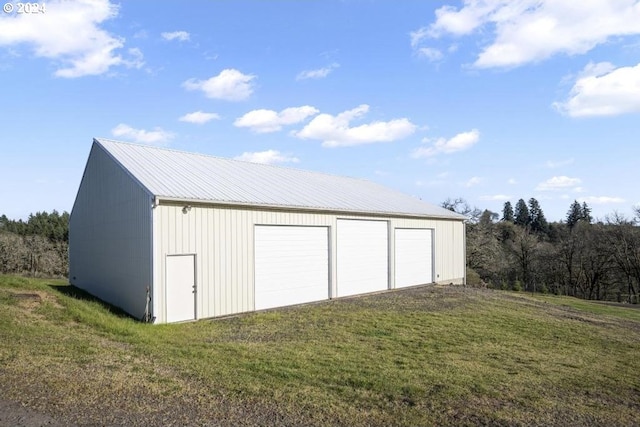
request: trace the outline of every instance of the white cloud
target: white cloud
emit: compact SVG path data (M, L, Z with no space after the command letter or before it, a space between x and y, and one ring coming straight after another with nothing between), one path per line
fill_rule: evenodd
M419 45L424 39L428 38L429 34L428 28L424 27L423 27L415 31L411 32L410 33L410 37L411 47L415 48L419 46Z
M515 178L511 178L509 179L508 179L507 183L511 185L513 185L517 184L517 180L513 179Z
M425 58L432 62L435 62L440 60L444 57L442 53L439 49L427 47L424 47L422 48L417 49L417 55Z
M496 195L491 195L479 196L480 200L489 201L507 201L511 199L511 196L502 194L498 194Z
M99 25L118 16L118 7L107 0L83 0L71 1L51 0L46 3L46 13L35 16L28 14L0 14L0 46L11 46L26 45L31 48L35 56L54 60L59 65L54 75L58 77L69 78L104 74L113 67L120 66L140 68L142 64L142 54L139 49L129 49L130 59L125 58L117 52L124 47L125 39L101 29Z
M173 32L165 32L161 33L161 35L164 39L169 41L174 40L183 41L187 41L190 39L190 35L188 32L184 31L175 31Z
M192 123L197 124L203 124L208 122L212 120L219 120L220 116L216 113L208 113L200 111L195 111L197 112L188 113L184 115L179 118L180 121Z
M314 139L323 141L322 146L327 147L349 146L381 142L390 142L405 138L415 132L416 126L406 118L396 119L385 122L377 121L352 127L350 125L351 121L361 117L369 111L369 105L363 104L351 110L346 111L334 116L327 114L318 115L300 131L291 133L297 137L303 139Z
M527 63L541 61L560 53L570 55L583 54L615 37L636 35L640 34L640 9L636 0L593 0L584 2L547 0L495 0L489 1L465 0L463 6L459 8L447 5L435 10L436 19L431 25L411 33L411 44L414 49L419 47L423 41L450 35L457 37L465 36L474 33L493 34L491 41L480 53L473 65L480 68L520 66Z
M578 201L581 202L585 202L588 204L596 205L600 204L611 204L624 203L625 199L619 197L603 196L588 196L590 197L579 198Z
M111 130L113 136L127 139L139 143L161 145L166 144L176 136L172 133L157 127L153 130L149 131L141 129L136 129L121 123Z
M421 47L423 40L428 39L430 33L428 27L423 27L410 33L410 42L415 54L419 57L423 57L427 59L432 62L438 61L442 59L444 55L440 49L432 47ZM449 52L457 51L457 46L454 45L449 48Z
M640 113L640 63L632 67L624 67L616 68L610 63L588 64L576 81L566 101L552 104L558 111L573 117L600 116L610 116L628 113Z
M253 75L246 75L235 69L225 69L218 75L205 80L197 80L193 78L188 80L183 83L183 87L188 90L200 90L209 98L233 101L239 101L249 98L253 91L253 85L252 81L257 77Z
M479 184L482 182L482 178L474 176L464 183L464 186L468 188Z
M130 59L125 60L124 59L122 63L129 68L133 68L140 69L144 64L144 58L143 54L139 48L131 48L127 50L127 51L130 56Z
M142 29L137 31L133 34L133 38L136 39L147 39L148 37L148 33L146 30Z
M428 27L424 33L424 37L438 38L443 34L449 33L458 36L466 35L472 32L482 24L493 7L499 7L501 2L497 1L492 4L488 4L465 2L465 6L458 11L456 7L446 5L440 8L435 11L436 21Z
M449 139L440 138L435 141L432 146L416 148L412 153L412 158L420 158L431 157L441 153L448 154L465 150L476 144L479 140L480 134L476 128L468 132L462 132ZM425 142L430 142L429 138L422 141Z
M578 178L572 178L565 176L555 176L539 184L536 188L537 191L551 191L564 190L568 188L577 187L582 181Z
M314 79L318 79L327 77L332 71L339 67L339 64L334 63L326 67L314 70L309 70L303 71L296 76L296 80Z
M279 112L265 109L253 110L236 119L234 123L235 127L246 127L257 133L266 133L279 131L284 126L298 123L316 114L320 111L311 106L294 107L287 108Z
M298 158L288 155L283 154L278 151L274 150L266 150L268 151L256 152L245 152L241 155L234 158L237 160L247 161L249 162L266 164L283 163L295 163L300 162Z

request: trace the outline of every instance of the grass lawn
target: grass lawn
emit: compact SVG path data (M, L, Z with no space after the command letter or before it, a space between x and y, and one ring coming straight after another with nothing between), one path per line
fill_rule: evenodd
M104 305L81 296L73 297L74 289L59 281L0 276L0 396L44 412L62 423L112 425L580 425L624 426L640 424L640 310L562 298L456 287L424 287L219 319L172 325L146 325L109 311Z

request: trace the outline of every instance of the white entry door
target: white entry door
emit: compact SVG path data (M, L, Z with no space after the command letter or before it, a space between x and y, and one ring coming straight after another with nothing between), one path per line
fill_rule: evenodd
M255 225L255 310L305 303L329 299L329 264L328 227L304 226L285 226Z
M345 220L337 220L337 297L361 294L388 289L388 225L387 221L361 220Z
M167 312L166 317L168 323L191 320L195 319L195 255L192 254L188 255L168 255L166 258L166 308Z
M432 229L395 229L395 287L398 288L409 286L432 283L433 279Z

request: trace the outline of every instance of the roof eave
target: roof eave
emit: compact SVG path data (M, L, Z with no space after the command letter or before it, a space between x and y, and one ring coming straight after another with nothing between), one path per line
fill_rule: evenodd
M391 216L400 217L430 219L439 219L459 221L464 221L468 219L460 214L445 215L418 213L397 212L387 211L370 211L324 207L300 206L269 204L264 204L229 201L219 201L196 199L162 196L155 196L154 201L154 207L163 204L182 204L223 207L257 209L264 209L282 211L313 212L332 213L365 216L387 217Z

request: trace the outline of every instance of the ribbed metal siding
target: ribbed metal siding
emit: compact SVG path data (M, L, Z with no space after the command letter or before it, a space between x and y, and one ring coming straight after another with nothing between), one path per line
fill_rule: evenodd
M123 309L138 318L143 315L146 301L146 287L152 285L151 268L151 196L141 187L99 147L94 145L91 150L85 171L74 205L70 219L70 282L96 296Z
M155 268L156 284L156 302L158 321L163 323L165 302L164 297L164 259L168 254L189 253L196 253L199 261L197 275L198 290L197 313L198 318L219 316L254 310L254 275L253 228L255 224L320 225L331 226L331 217L324 215L257 211L226 208L194 207L187 213L182 213L183 205L161 205L155 208L154 216L157 223L155 230L155 256L158 261Z
M390 220L390 238L395 227L412 228L428 228L434 230L435 266L436 281L461 283L464 273L463 223L459 221L373 217L347 215L257 210L207 206L194 206L186 214L181 211L186 204L161 204L154 209L155 225L154 229L155 283L155 314L158 322L165 322L164 271L164 261L167 254L197 253L198 265L196 273L198 286L197 303L197 318L215 317L254 310L254 252L253 231L254 225L309 225L330 227L330 259L331 295L336 296L336 226L338 218ZM393 263L389 261L390 281L393 281ZM389 258L394 260L393 243L390 243Z
M393 221L393 227L404 228L420 228L433 229L434 249L434 280L438 283L447 283L462 284L465 272L464 224L462 221L453 221L438 219L410 219L398 218Z

